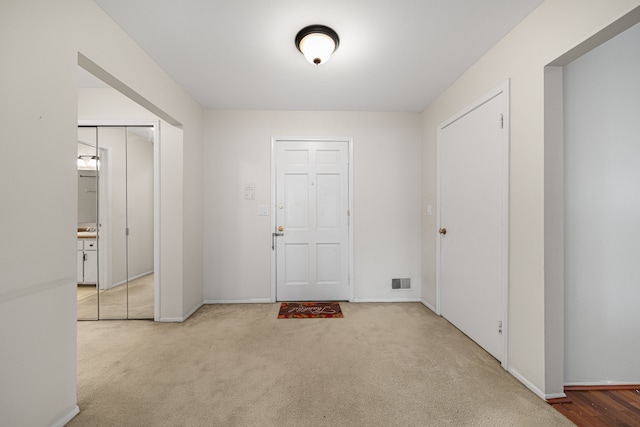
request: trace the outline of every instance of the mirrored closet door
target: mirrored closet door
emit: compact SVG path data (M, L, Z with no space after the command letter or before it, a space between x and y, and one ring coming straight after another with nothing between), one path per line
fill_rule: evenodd
M78 132L78 320L116 319L154 319L154 191L153 126L80 126Z

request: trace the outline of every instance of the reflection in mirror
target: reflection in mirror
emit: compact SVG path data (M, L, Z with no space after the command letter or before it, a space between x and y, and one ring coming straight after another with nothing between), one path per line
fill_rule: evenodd
M102 223L101 234L104 240L109 240L104 250L108 253L108 257L110 275L109 279L100 285L99 315L100 319L127 319L127 256L126 233L126 163L127 159L126 146L126 132L124 127L98 127L98 142L100 147L105 150L108 161L101 169L102 180L107 180L109 184L109 196L102 209L108 212L106 223Z
M78 150L78 213L79 271L91 273L86 260L90 258L91 266L96 266L95 278L84 278L78 280L78 318L83 320L110 319L154 319L154 188L153 127L147 126L120 127L112 126L84 127L80 126ZM85 247L96 245L96 251L87 255Z
M152 319L154 315L154 198L153 129L149 127L128 127L126 136L127 144L127 211L128 243L127 247L128 257L128 319Z
M96 144L96 128L86 128L78 131L77 158L77 185L78 195L77 202L78 206L77 243L77 316L79 320L95 320L99 318L98 309L98 274L99 270L98 261L98 234L97 230L98 224L98 150Z

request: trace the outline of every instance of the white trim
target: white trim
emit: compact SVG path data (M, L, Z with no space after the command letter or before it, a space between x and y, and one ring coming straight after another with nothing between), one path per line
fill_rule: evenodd
M503 312L502 316L503 318L502 333L503 339L503 358L501 364L504 369L508 369L509 365L509 291L509 253L510 219L510 79L508 79L500 86L504 94L502 109L503 113L502 154L503 158L502 167L502 211L503 215L502 222L503 230L502 234L503 240L502 245L502 261L503 265L502 272L502 294L503 302L502 306Z
M203 306L203 303L199 303L201 304L198 304L191 310L186 314L183 317L183 321L187 320L190 317L198 310Z
M349 302L357 303L394 303L417 302L422 302L420 298L389 298L383 297L385 298L364 298L354 299Z
M435 306L434 306L427 301L423 298L421 298L420 301L423 305L432 311L437 314L436 311Z
M154 274L154 270L150 270L150 271L139 274L135 276L130 277L128 280L130 282L139 278L152 274Z
M183 316L181 317L168 317L156 319L154 319L154 321L166 323L170 323L171 322L176 323L180 323L185 321L190 317L200 308L205 304L201 303L196 305L193 309Z
M0 293L0 303L22 298L31 295L47 291L67 285L72 285L77 286L77 277L74 276L54 281L46 282L25 286L6 292Z
M439 231L441 227L441 166L441 153L440 146L442 127L440 124L437 128L436 167L436 226L435 230L436 250L436 294L435 309L434 311L438 316L442 316L441 309L442 304L441 277L441 273L440 269L441 261L441 239L439 235Z
M234 300L205 300L203 304L258 304L275 303L269 298L254 298L256 299Z
M276 229L276 194L275 145L277 141L323 142L348 142L348 207L350 215L348 230L348 247L349 301L354 301L355 289L354 260L354 224L355 222L353 196L354 195L353 178L354 173L353 137L280 137L272 136L271 141L271 208L272 212L271 219L271 232ZM277 295L276 284L276 250L271 250L271 295L268 302L276 302Z
M565 398L567 397L565 393L556 393L554 394L546 394L545 396L545 400L557 399L561 398Z
M547 395L544 393L536 386L525 377L516 370L511 368L507 371L513 376L531 391L539 397L544 400L555 398L564 397L563 393L559 394L549 394Z
M63 427L77 415L78 415L80 411L79 407L76 404L73 409L68 413L60 418L51 425L51 427Z
M348 166L348 192L349 190L348 199L349 215L348 238L348 250L349 292L349 301L353 301L355 297L354 251L355 244L354 243L354 226L355 222L354 207L354 169L353 164L354 160L353 149L353 138L347 138L349 147L348 148L349 153Z
M441 172L440 143L442 130L456 121L500 94L504 94L502 108L503 120L502 145L503 149L502 156L502 225L502 279L502 296L503 300L502 309L503 326L502 341L503 352L501 364L504 369L508 371L509 349L508 343L509 339L509 245L510 213L509 209L510 173L510 79L507 80L444 121L437 126L437 194L436 199L437 207L436 230L441 229ZM436 305L435 310L436 314L441 315L442 300L441 281L441 240L438 235L436 239Z
M276 212L277 207L276 194L276 156L275 143L278 138L272 137L270 146L271 154L270 174L271 182L270 187L271 197L270 204L271 208L270 229L270 233L273 233L276 228ZM270 302L276 302L277 273L277 268L276 251L273 245L275 244L273 234L271 237L272 246L271 251L271 281Z
M153 164L154 170L153 174L154 186L154 321L158 321L161 317L161 268L161 229L161 191L160 187L161 179L161 120L156 120L154 126Z
M127 283L135 280L142 277L150 274L154 274L154 270L151 270L151 271L139 274L140 275L133 276L120 282L113 284L111 288L107 289L112 289Z
M154 319L154 321L164 323L178 323L185 322L183 321L187 318L183 317L164 317L157 320Z

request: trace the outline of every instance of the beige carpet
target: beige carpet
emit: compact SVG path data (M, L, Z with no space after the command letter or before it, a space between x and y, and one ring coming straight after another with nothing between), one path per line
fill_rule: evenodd
M528 390L500 367L499 363L447 322L418 303L374 304L341 303L345 317L341 319L277 319L279 304L233 305L206 305L183 324L166 324L143 321L78 322L78 398L81 412L68 426L537 426L565 426L573 424Z
M106 290L100 291L99 300L100 306L99 315L100 319L153 319L154 315L154 277L153 273L128 282L128 292L125 284ZM78 285L78 320L98 320L98 299L95 286L91 285Z

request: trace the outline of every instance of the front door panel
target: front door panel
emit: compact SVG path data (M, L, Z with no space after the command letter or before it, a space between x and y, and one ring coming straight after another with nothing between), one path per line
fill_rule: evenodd
M276 179L276 228L274 232L282 235L277 237L276 252L276 283L277 301L342 300L347 300L349 294L348 271L348 238L349 234L348 189L349 148L347 142L325 141L275 141Z

